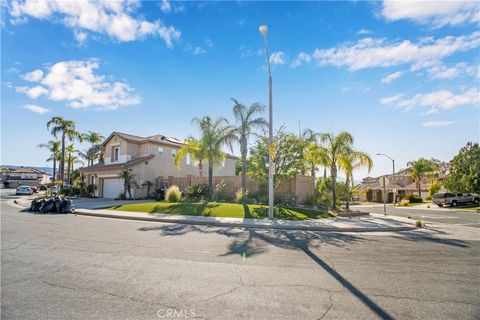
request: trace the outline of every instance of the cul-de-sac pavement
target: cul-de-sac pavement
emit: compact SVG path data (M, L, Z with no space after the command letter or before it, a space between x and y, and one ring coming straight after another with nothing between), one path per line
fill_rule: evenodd
M430 223L431 227L411 231L358 233L348 232L326 232L230 228L122 220L74 215L37 215L26 212L11 202L16 199L11 190L2 190L1 208L2 258L2 319L159 319L168 317L210 319L245 318L280 319L476 319L480 318L480 248L477 228L448 223ZM463 215L451 211L448 216ZM479 215L472 212L478 223Z

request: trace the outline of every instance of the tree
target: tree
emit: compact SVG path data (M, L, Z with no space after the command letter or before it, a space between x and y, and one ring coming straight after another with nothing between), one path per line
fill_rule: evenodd
M184 142L182 146L175 156L174 162L178 169L180 166L180 161L186 157L189 153L192 161L198 162L199 174L200 177L203 177L203 161L207 160L208 156L207 152L207 148L203 145L202 145L201 141L196 139L192 137L188 137Z
M369 155L363 152L350 149L348 152L341 154L339 158L338 164L341 169L345 172L346 176L346 180L345 184L346 188L346 210L349 210L351 188L353 188L354 184L353 171L363 167L367 167L369 172L370 172L373 167L373 162ZM349 184L352 183L352 186Z
M88 149L85 155L86 155L88 163L87 166L93 165L93 163L99 156L101 149L99 145L105 138L99 133L91 131L87 131L89 132L81 135L83 141L88 141L91 145L89 149Z
M230 145L235 139L235 135L234 128L228 124L228 121L222 117L214 119L208 116L201 118L195 118L191 121L198 126L200 130L200 140L199 138L200 147L206 154L208 162L208 183L211 191L213 188L213 169L215 164L218 164L225 159L225 154L221 149L226 145Z
M430 184L429 189L429 196L431 197L441 189L441 186L438 180L437 179L433 179Z
M313 164L317 161L312 161L312 158L308 158L307 151L307 147L311 147L314 145L318 145L318 140L319 134L310 129L306 129L300 134L299 132L299 142L302 146L300 154L301 158L305 160L302 165L300 169L300 174L305 175L309 171L312 176L316 176L315 175L312 170L312 166L316 168L319 164Z
M324 144L321 148L324 156L325 156L325 162L330 168L331 175L332 181L332 209L336 210L337 192L336 194L337 182L337 165L340 158L351 151L351 146L353 143L353 138L351 134L344 131L335 136L333 133L325 133L320 135L320 141Z
M316 171L318 166L322 166L326 167L328 164L328 158L326 154L324 149L319 146L317 142L309 142L305 147L303 153L303 158L305 162L305 166L310 172L310 174L315 180L316 176Z
M421 183L423 179L427 176L432 175L438 170L439 161L435 159L429 159L421 158L415 161L411 161L407 163L408 168L407 170L413 177L417 184L419 197L421 197Z
M76 130L75 126L75 122L70 120L66 120L61 117L56 116L47 122L47 128L56 139L60 134L61 138L61 153L60 168L59 170L62 181L64 181L65 177L64 172L65 174L65 151L66 145L65 145L67 137L71 142L73 139L77 139L81 140L81 136Z
M72 180L71 175L74 169L74 164L82 164L83 166L83 162L76 156L81 154L81 152L75 148L73 144L72 145L68 145L66 148L66 153L68 154L67 159L67 181L71 184L72 184Z
M132 198L131 191L131 185L135 183L134 180L135 175L134 175L128 170L124 170L117 176L120 178L124 180L124 193L123 193L125 200L127 197L127 191L130 199Z
M478 143L468 142L450 162L450 176L445 180L444 184L447 189L453 192L460 193L468 192L471 193L480 193L480 147Z
M275 177L274 182L276 186L282 180L286 180L296 175L301 171L303 160L301 157L302 149L302 144L299 137L294 134L286 132L281 128L274 134L273 141L277 147L278 152L274 160L275 168ZM254 145L250 150L250 156L247 161L247 174L253 177L261 183L264 184L268 183L268 149L269 141L268 137L265 135L258 138Z
M53 161L53 179L56 180L57 176L57 169L56 171L57 165L57 161L60 157L61 152L60 148L61 146L61 142L59 141L51 140L46 144L41 144L37 147L44 148L46 148L50 153L51 154L47 161Z
M267 122L263 117L255 117L265 111L265 106L258 103L254 103L248 108L235 99L231 99L234 103L233 111L236 123L235 134L235 138L240 146L241 162L242 166L241 173L241 188L244 193L247 191L246 184L248 143L249 138L253 134L255 129L261 129L267 126Z

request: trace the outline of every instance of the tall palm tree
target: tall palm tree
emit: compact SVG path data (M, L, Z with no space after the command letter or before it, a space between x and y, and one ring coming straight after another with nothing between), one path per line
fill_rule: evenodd
M306 161L305 156L306 147L312 144L317 144L318 140L319 134L314 131L310 129L305 129L301 134L299 131L299 140L302 147L301 146L300 153L300 158L305 160L302 164L300 168L300 173L301 175L305 175L308 169L309 169L311 174L311 168L311 163L310 161Z
M61 156L60 167L59 172L60 170L60 176L63 182L65 179L65 151L66 145L65 145L67 137L71 141L75 139L81 140L81 136L76 130L75 126L75 122L71 120L66 120L61 117L56 116L47 122L47 128L56 139L60 134L61 138Z
M349 210L350 198L350 182L354 187L353 171L360 168L364 167L368 168L369 173L373 167L373 162L368 154L360 151L354 150L350 150L350 152L345 153L340 156L338 164L341 169L345 172L346 176L346 210Z
M127 198L127 192L128 192L130 200L132 198L131 191L131 185L135 183L134 180L135 175L129 172L131 171L127 170L123 170L118 176L120 178L124 180L124 198Z
M235 139L235 131L233 127L229 125L227 120L222 117L214 119L208 116L201 118L194 118L191 122L199 126L200 132L200 139L201 148L205 150L208 162L208 183L211 191L213 187L213 169L214 165L219 163L225 159L225 154L221 149L226 145L230 145Z
M421 158L419 160L413 161L407 163L408 169L407 169L415 180L417 184L419 197L421 197L421 183L423 179L427 176L431 175L439 170L439 161L435 159L427 160L429 159Z
M74 168L74 164L83 164L83 162L79 159L77 155L82 155L82 154L79 150L75 149L74 145L73 144L66 146L66 153L68 154L67 159L67 180L71 185L71 173L73 172Z
M56 171L57 165L57 161L60 157L60 151L61 142L59 141L51 140L46 144L41 144L37 147L44 148L46 148L51 154L47 161L53 161L53 179L56 180L57 178L56 173L57 175L57 169Z
M247 107L236 100L232 98L234 104L233 111L236 123L235 134L235 138L240 145L241 163L242 167L241 174L241 183L242 191L246 193L246 171L248 147L248 143L249 137L253 134L255 129L261 129L267 126L267 122L263 117L255 117L265 111L265 106L258 103L255 103Z
M337 169L338 162L341 156L350 152L351 150L351 146L353 143L353 138L351 134L344 131L335 136L333 133L325 133L320 135L320 141L325 145L321 147L323 153L325 156L326 164L330 166L330 170L332 181L332 196L333 200L332 207L335 211L337 198L336 189Z
M198 161L199 175L201 177L203 177L203 161L207 160L208 157L206 148L202 145L201 141L196 139L192 137L188 137L184 142L184 143L180 149L177 153L174 159L174 163L178 168L180 165L180 161L184 158L190 153L191 161Z
M310 170L310 174L315 180L316 176L316 171L318 166L322 166L326 167L328 164L328 158L326 154L324 149L320 147L318 143L314 142L309 142L303 150L303 158L305 162L305 167Z
M87 131L89 132L81 135L83 141L87 141L91 144L90 148L87 150L86 155L88 156L87 160L88 162L87 166L93 165L93 162L98 158L98 154L100 150L99 144L106 138L99 133L91 131Z

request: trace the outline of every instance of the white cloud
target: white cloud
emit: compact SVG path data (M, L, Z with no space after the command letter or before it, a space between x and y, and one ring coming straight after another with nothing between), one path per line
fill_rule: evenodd
M36 81L39 85L32 87L16 87L17 92L21 92L34 99L42 95L46 95L48 99L55 101L63 101L69 106L75 108L84 108L95 107L100 110L114 110L120 107L139 104L141 99L128 84L121 82L110 82L106 81L107 76L94 74L94 70L99 68L98 60L91 60L79 61L73 60L59 62L50 67L44 75Z
M168 47L172 46L174 41L180 38L181 34L177 29L172 26L165 26L158 20L151 22L134 16L135 12L140 4L140 1L128 0L110 1L78 0L74 1L52 0L47 1L39 0L13 0L9 6L9 14L16 20L29 17L63 23L64 25L73 29L75 37L78 41L83 42L87 36L86 32L90 32L107 35L119 41L132 41L148 36L158 36L163 39Z
M43 76L43 71L39 69L37 69L33 71L23 75L22 76L23 79L32 82L38 82Z
M49 112L51 110L40 106L31 104L28 104L23 107L23 108L39 114L44 114Z
M290 65L291 68L294 69L300 66L304 63L310 63L312 59L311 55L308 54L304 52L300 52L298 56L294 59Z
M345 43L336 48L320 49L316 49L311 56L319 65L329 65L349 68L349 70L354 71L366 68L384 67L388 67L406 64L410 64L412 70L417 70L423 68L430 67L437 64L444 58L459 52L462 52L476 48L480 46L480 32L476 31L469 35L453 36L448 36L434 40L421 39L418 43L413 43L409 40L392 42L388 42L384 39L365 38L360 40L355 43Z
M440 64L427 69L429 76L433 79L438 79L443 80L452 79L459 76L463 74L473 76L475 75L475 70L473 66L471 66L464 62L460 62L450 67Z
M193 55L197 55L201 54L206 53L206 50L201 47L197 46L192 50Z
M467 23L476 23L480 22L480 7L479 2L470 0L464 1L413 1L409 0L399 1L391 1L387 0L383 2L382 14L387 20L394 21L403 19L407 19L424 24L428 24L435 28L441 27L447 25L457 25Z
M403 95L399 94L393 96L380 99L380 104L391 106L397 108L401 108L408 111L418 107L427 108L426 114L430 114L452 109L462 106L472 105L477 106L480 104L480 98L478 88L471 88L469 90L456 94L448 90L440 90L427 93L419 94L407 99L402 99Z
M167 13L171 12L172 9L169 1L167 0L162 0L160 5L160 9L165 13Z
M370 34L371 32L370 30L363 28L357 31L358 36L359 35L361 35Z
M285 63L285 56L284 52L280 51L276 52L275 52L270 55L270 63L274 65L280 65Z
M423 126L428 127L441 127L448 126L454 123L454 121L444 120L446 121L427 121L422 124Z
M259 56L264 55L264 51L262 50L257 50L255 51L243 45L242 45L239 47L240 57L243 58L254 56Z
M388 84L402 76L403 72L399 71L392 73L388 75L381 79L381 83L386 84Z

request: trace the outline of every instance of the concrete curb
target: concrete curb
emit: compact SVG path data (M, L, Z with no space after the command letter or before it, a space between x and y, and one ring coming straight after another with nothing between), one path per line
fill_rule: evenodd
M93 210L81 209L75 209L74 215L116 219L124 220L141 221L167 223L210 226L221 227L230 227L270 230L288 230L311 231L336 232L388 232L409 231L417 229L413 226L409 227L345 227L341 228L335 227L296 226L277 224L274 223L269 225L261 224L241 223L231 222L205 221L182 219L163 218L158 216L152 217L119 215L97 212ZM14 200L16 206L24 208L29 207L20 201Z
M356 227L348 227L344 228L328 227L300 226L292 226L277 224L266 225L262 224L253 224L229 222L228 223L215 221L196 221L181 219L176 219L156 217L129 216L123 215L121 216L113 214L93 212L88 210L77 209L74 214L78 215L94 217L109 218L125 220L144 221L152 222L169 223L193 225L199 225L221 227L226 227L251 228L269 230L288 230L311 231L338 232L386 232L409 231L416 229L414 226L410 227Z

